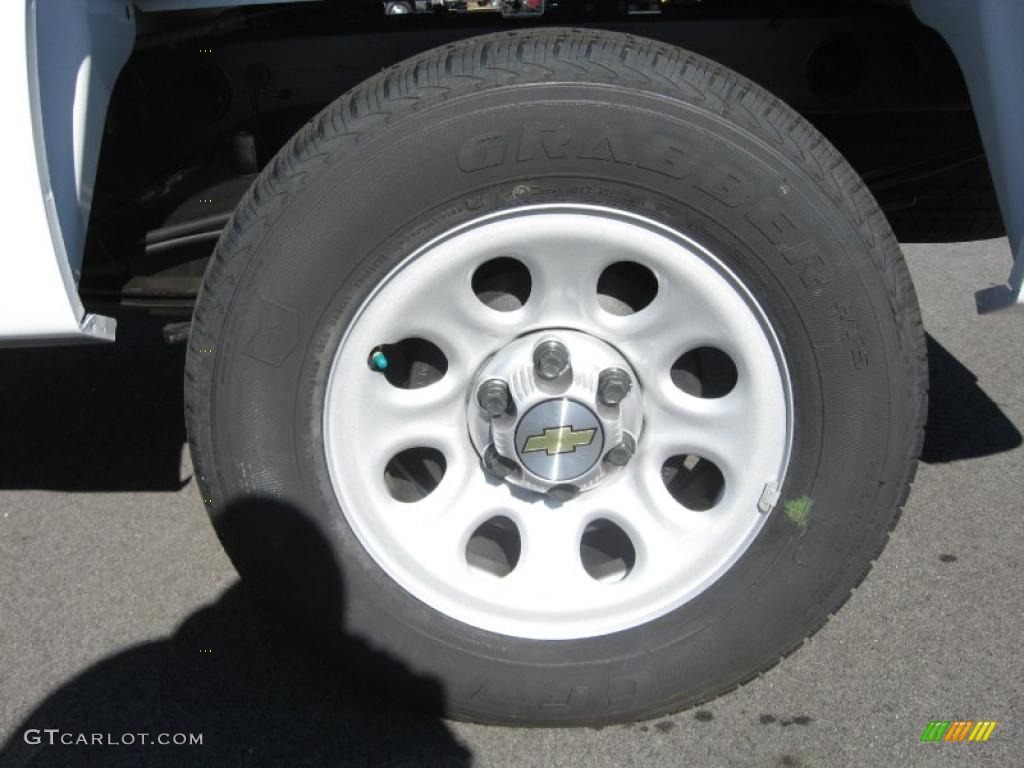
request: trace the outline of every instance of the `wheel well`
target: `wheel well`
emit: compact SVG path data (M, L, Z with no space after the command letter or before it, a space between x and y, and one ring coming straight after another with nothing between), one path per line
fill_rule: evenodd
M900 2L808 2L777 5L760 2L674 2L658 5L659 13L629 13L647 3L548 2L548 13L537 22L502 18L500 14L454 13L385 16L381 2L309 3L169 13L139 13L136 46L116 85L106 123L80 286L85 306L109 313L138 308L188 316L208 258L223 226L253 179L286 141L329 102L371 74L426 49L509 26L587 26L625 31L675 44L725 64L762 85L797 109L839 148L872 189L901 239L960 239L1001 234L1001 221L963 77L946 43Z

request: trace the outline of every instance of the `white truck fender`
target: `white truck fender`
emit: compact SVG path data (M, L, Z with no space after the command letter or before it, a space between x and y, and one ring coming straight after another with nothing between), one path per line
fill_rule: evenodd
M134 8L124 0L10 0L0 4L0 29L4 38L0 51L0 91L6 95L3 125L4 175L0 191L0 208L5 222L6 246L0 250L0 346L51 344L114 340L115 322L110 318L86 313L77 293L77 280L82 261L92 193L108 103L117 76L131 52L135 34Z

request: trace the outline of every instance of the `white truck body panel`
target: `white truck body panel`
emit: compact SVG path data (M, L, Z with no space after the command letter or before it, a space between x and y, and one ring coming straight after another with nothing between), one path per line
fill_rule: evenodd
M130 3L113 0L13 0L0 5L0 23L5 43L0 49L0 92L5 94L6 115L0 133L5 151L5 179L0 188L0 208L4 213L9 246L0 251L0 346L113 340L115 323L112 319L86 313L78 297L77 286L106 111L117 74L130 53L134 39L134 12Z

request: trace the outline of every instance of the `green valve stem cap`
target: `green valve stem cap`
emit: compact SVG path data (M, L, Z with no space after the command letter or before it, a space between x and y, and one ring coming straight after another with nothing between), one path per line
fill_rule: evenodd
M371 355L370 361L373 368L379 371L384 371L388 366L388 358L382 351L376 350Z

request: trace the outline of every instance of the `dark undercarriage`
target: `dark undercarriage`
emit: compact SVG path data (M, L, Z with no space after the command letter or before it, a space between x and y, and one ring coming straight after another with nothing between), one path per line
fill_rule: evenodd
M710 57L754 80L801 112L843 152L875 193L901 241L939 241L974 239L1002 235L1002 224L966 89L952 53L937 34L917 21L908 7L898 2L666 2L653 14L648 3L550 2L541 19L504 19L497 13L436 13L385 17L383 2L302 3L228 10L139 14L137 46L117 83L107 119L80 290L89 309L115 314L134 309L187 318L208 258L228 217L261 168L305 122L346 90L381 69L424 50L465 37L516 27L546 25L607 28L662 40Z

